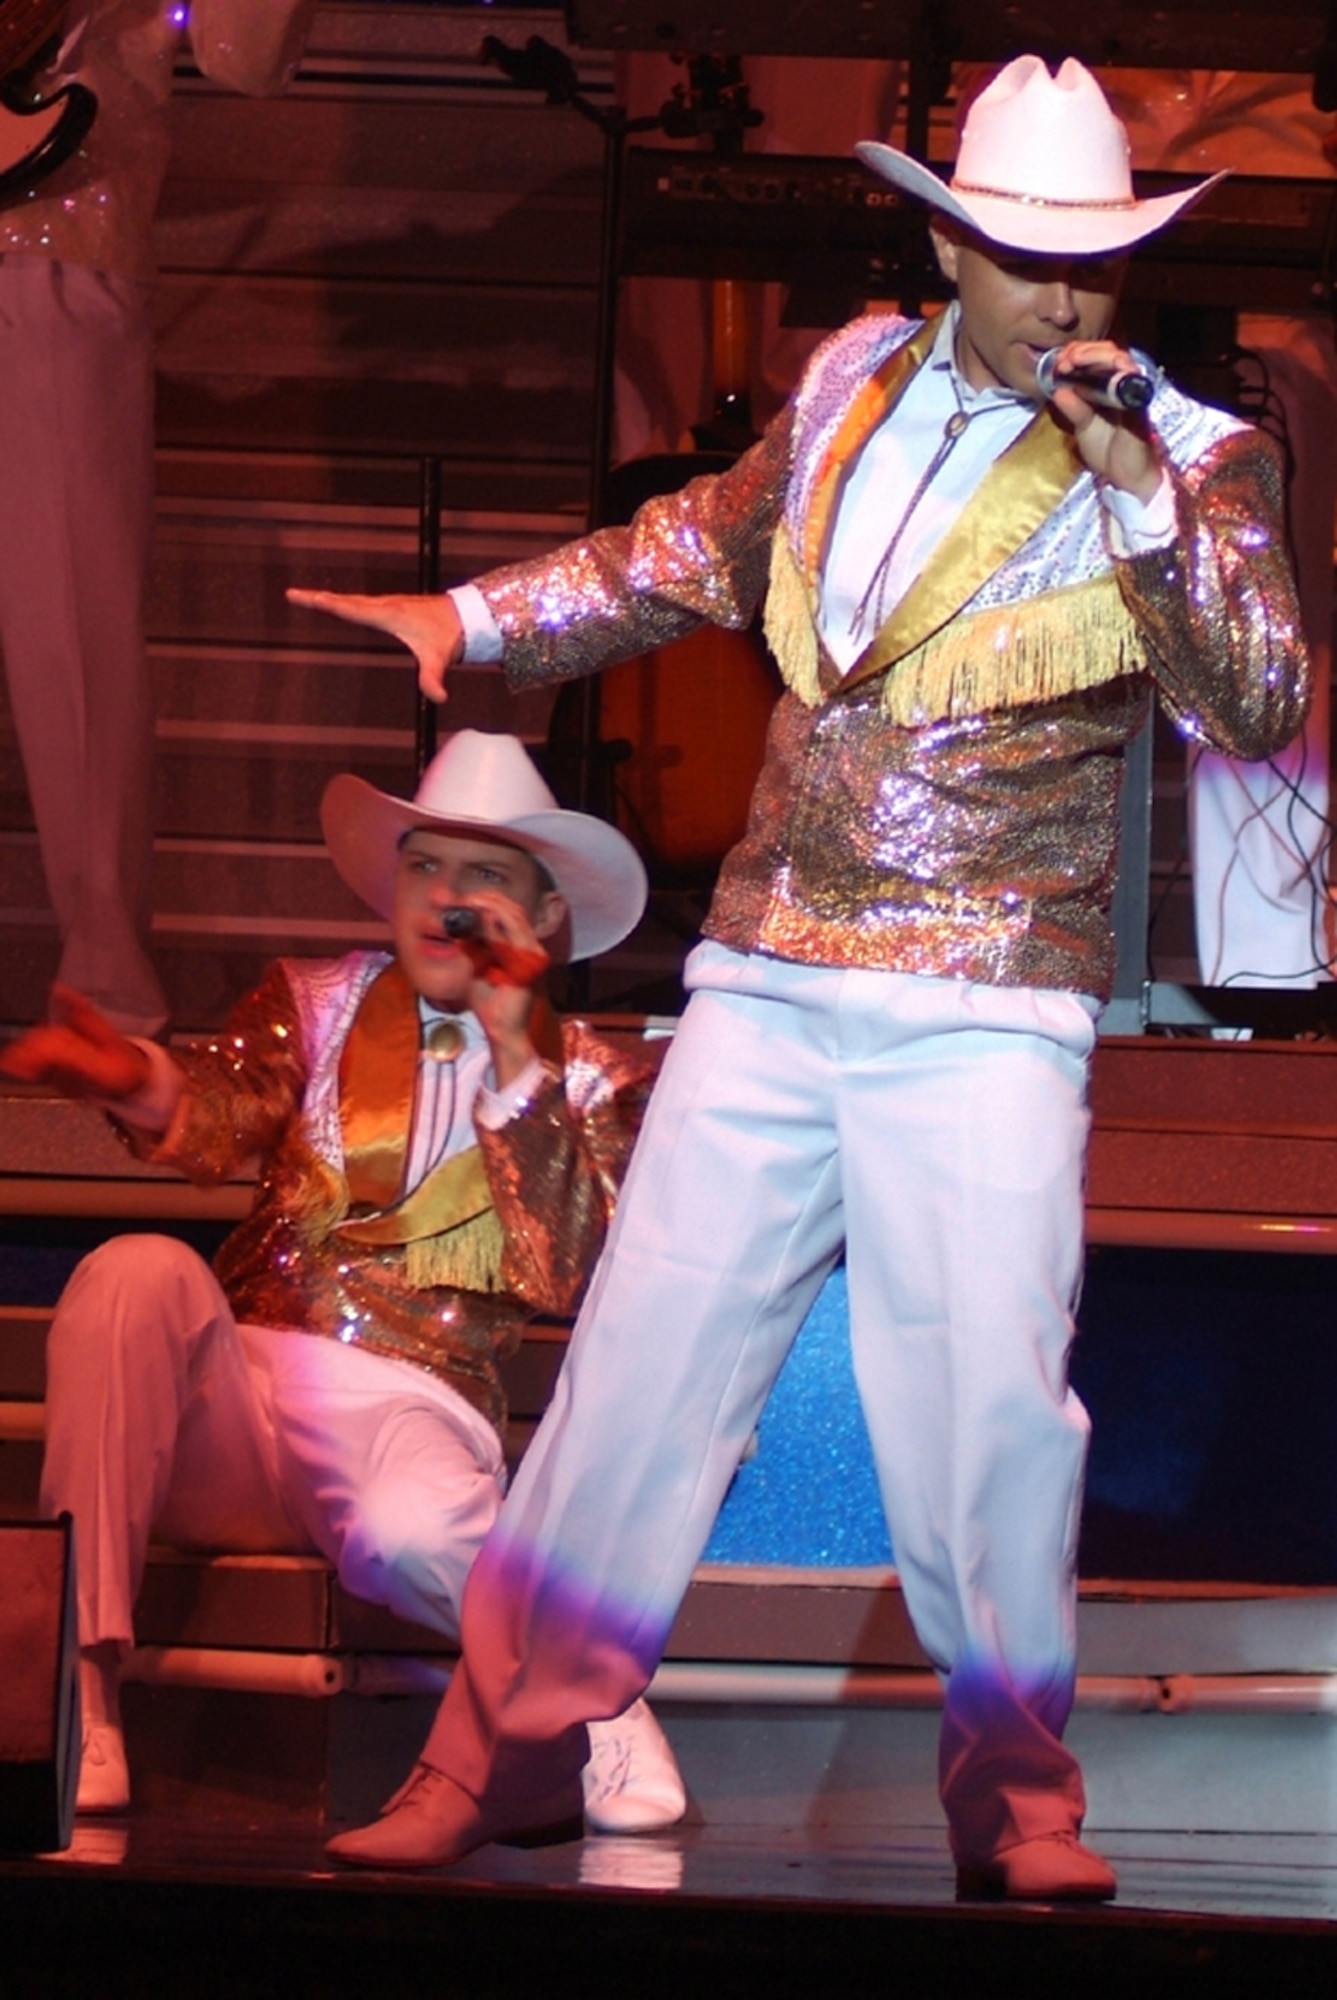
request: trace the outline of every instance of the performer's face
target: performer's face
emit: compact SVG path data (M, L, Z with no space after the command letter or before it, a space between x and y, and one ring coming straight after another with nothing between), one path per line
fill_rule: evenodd
M415 990L439 1008L465 1009L472 983L479 976L475 962L459 940L446 936L442 920L446 908L501 898L513 906L539 940L551 939L562 925L566 906L531 855L502 842L413 828L400 846L392 924L396 958Z
M1043 353L1070 340L1103 339L1112 321L1127 260L1125 255L1094 258L1049 257L1011 251L934 225L931 233L943 273L955 284L962 309L956 361L972 388L1002 387L1039 400L1034 367Z

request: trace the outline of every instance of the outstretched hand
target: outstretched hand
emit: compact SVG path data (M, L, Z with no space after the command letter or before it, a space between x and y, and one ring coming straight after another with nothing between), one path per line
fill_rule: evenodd
M28 1031L0 1053L0 1072L18 1080L44 1084L71 1098L122 1101L135 1095L150 1081L150 1063L142 1050L118 1032L93 1003L75 989L56 984L51 992L51 1020Z
M463 626L451 598L445 595L364 595L291 587L285 592L289 603L324 612L349 622L386 632L407 647L417 659L419 686L424 694L436 702L446 701L446 672L462 657L464 642Z

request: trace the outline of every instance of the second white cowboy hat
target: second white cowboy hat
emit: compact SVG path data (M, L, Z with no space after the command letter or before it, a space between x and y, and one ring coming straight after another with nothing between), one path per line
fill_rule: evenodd
M865 165L898 188L929 203L994 244L1047 255L1097 256L1120 251L1159 230L1224 176L1219 173L1187 190L1141 200L1134 195L1126 130L1112 110L1093 74L1069 57L1054 76L1040 57L1026 54L1007 64L969 108L950 184L905 153L879 142L861 142L854 150Z
M392 913L399 848L406 833L415 828L501 840L532 854L543 866L568 905L572 958L584 958L613 947L634 927L644 909L647 887L645 871L631 843L613 827L592 816L561 808L517 738L465 729L454 733L428 766L412 801L384 793L352 774L339 775L325 788L320 821L332 860L343 879L376 912L387 919Z

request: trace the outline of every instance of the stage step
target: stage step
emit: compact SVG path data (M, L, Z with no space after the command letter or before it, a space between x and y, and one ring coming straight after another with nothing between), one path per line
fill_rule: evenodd
M1330 1110L1337 1090L1337 1042L1216 1042L1196 1037L1135 1036L1102 1038L1094 1055L1091 1086L1092 1126L1087 1188L1087 1237L1092 1246L1273 1253L1287 1257L1331 1254L1337 1243L1337 1124ZM97 1112L65 1103L49 1091L0 1083L0 1214L49 1214L147 1214L146 1180L162 1185L165 1214L240 1215L248 1180L221 1191L191 1191L175 1176L131 1160ZM182 877L194 867L212 876L221 900L249 909L248 871L263 864L278 869L302 904L303 916L275 918L247 957L241 917L217 916L214 934L252 975L276 951L330 948L333 930L353 928L356 943L383 942L384 928L365 915L359 919L338 886L312 887L320 849L297 841L214 841L181 836L169 858ZM695 896L656 896L645 924L592 971L592 1005L618 1010L592 1016L604 1034L640 1036L647 1015L621 1011L632 984L654 981L695 932L702 912ZM672 1032L673 1017L653 1016L650 1030L658 1037ZM245 992L253 977L236 979L228 1000Z
M358 1818L372 1811L412 1760L453 1657L440 1639L342 1593L324 1561L301 1557L205 1557L154 1550L136 1619L141 1647L130 1663L127 1712L140 1804L168 1811L193 1800L200 1810ZM934 1752L938 1687L911 1629L894 1572L707 1563L692 1581L653 1691L701 1812L712 1824L937 1827ZM1079 1691L1071 1738L1087 1769L1094 1828L1187 1827L1337 1833L1337 1805L1330 1780L1337 1701L1337 1590L1084 1581L1079 1601ZM10 1307L0 1319L0 1375L6 1394L0 1464L25 1450L35 1471L46 1309ZM566 1336L557 1326L534 1328L509 1370L509 1389L524 1428L546 1401Z
M1093 1832L1172 1829L1337 1835L1337 1674L1295 1664L1332 1659L1337 1595L1315 1593L1309 1600L1101 1597L1086 1586L1080 1620L1083 1674L1067 1739L1085 1768ZM861 1827L940 1829L936 1784L937 1683L921 1662L880 1668L693 1658L702 1603L724 1591L738 1596L737 1616L766 1625L779 1605L804 1631L802 1650L837 1652L843 1625L828 1595L849 1592L883 1629L901 1632L889 1650L907 1661L918 1656L893 1580L788 1582L704 1572L694 1581L650 1696L681 1761L695 1810L713 1826L818 1826L830 1836ZM140 1804L167 1808L193 1797L203 1810L304 1810L318 1817L358 1819L373 1813L410 1765L424 1737L450 1664L445 1655L346 1651L358 1631L378 1644L393 1637L380 1614L345 1600L344 1650L306 1655L202 1653L147 1647L131 1661L126 1711ZM310 1573L297 1580L309 1616L327 1579ZM1231 1672L1229 1661L1283 1661L1268 1671Z

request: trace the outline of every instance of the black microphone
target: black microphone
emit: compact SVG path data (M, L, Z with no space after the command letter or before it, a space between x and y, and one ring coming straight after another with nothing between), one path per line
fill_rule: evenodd
M1035 371L1037 384L1045 397L1051 400L1059 387L1072 387L1091 405L1126 412L1139 412L1147 408L1156 393L1158 376L1136 363L1132 368L1107 362L1068 364L1060 375L1057 371L1062 348L1056 347L1045 352L1037 362Z
M459 940L476 936L480 928L479 915L476 909L469 906L447 906L442 913L442 929L447 938Z

